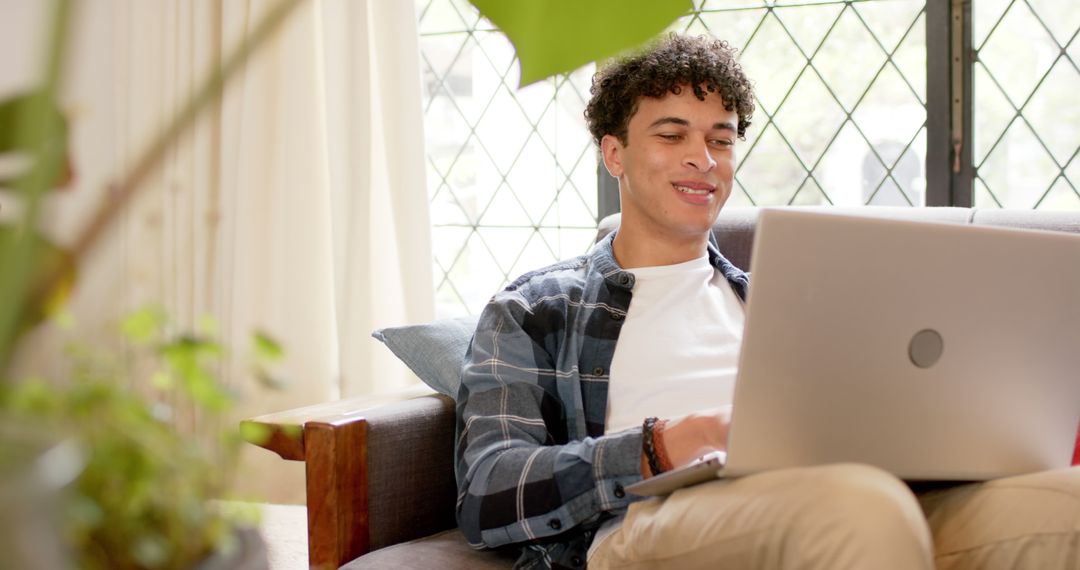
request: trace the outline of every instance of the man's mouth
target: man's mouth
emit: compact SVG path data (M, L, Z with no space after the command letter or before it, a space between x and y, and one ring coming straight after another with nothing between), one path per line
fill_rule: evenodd
M672 183L674 188L678 191L686 194L695 195L706 195L715 191L715 186L707 183L699 182L679 182Z

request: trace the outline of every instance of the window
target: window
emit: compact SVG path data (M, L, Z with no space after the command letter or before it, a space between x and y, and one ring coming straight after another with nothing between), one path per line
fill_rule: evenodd
M478 312L498 287L522 273L586 251L595 237L597 213L597 156L582 120L593 68L588 68L517 91L518 72L511 43L464 0L422 0L418 5L422 66L424 81L427 176L431 201L437 315L446 316Z
M726 40L742 50L740 60L756 88L757 106L753 123L739 151L740 160L731 205L924 205L925 181L922 165L926 152L926 105L925 0L874 0L859 2L728 2L708 0L674 27L690 33L707 33Z
M1080 13L1072 2L1065 0L1039 0L1001 1L977 0L972 4L974 61L974 141L972 161L974 168L974 206L982 207L1035 208L1080 210L1080 163L1077 159L1080 139L1080 100L1076 95L1080 90L1080 43L1076 39L1080 23Z
M1077 98L1080 16L1068 0L969 0L953 21L950 2L918 0L695 0L694 8L671 29L720 37L741 50L741 61L756 86L758 107L746 141L739 144L736 186L728 205L971 205L989 207L1080 209L1080 165L1076 159L1080 134L1080 102ZM429 184L432 208L438 314L445 316L479 311L496 289L524 271L586 251L593 239L598 218L609 212L611 185L597 169L597 157L582 120L592 67L516 91L517 71L511 44L464 0L418 0L425 92ZM953 68L950 50L956 37L964 55ZM955 113L970 120L959 129L949 118ZM961 148L959 163L951 154Z

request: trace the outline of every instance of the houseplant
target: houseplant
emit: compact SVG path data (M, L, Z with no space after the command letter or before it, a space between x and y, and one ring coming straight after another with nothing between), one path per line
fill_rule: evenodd
M185 417L199 417L198 426L223 427L215 424L231 403L232 395L222 390L215 373L224 350L209 331L181 331L159 312L147 309L122 320L126 343L139 347L142 365L133 366L119 358L127 349L100 350L75 343L66 355L69 370L59 378L12 378L8 364L23 333L56 313L76 279L75 271L159 162L194 123L197 116L219 99L228 80L303 0L278 0L242 43L222 63L132 162L132 167L110 184L110 191L69 247L57 247L36 230L44 194L70 176L66 120L56 101L61 82L74 1L56 0L40 86L8 102L7 112L0 112L0 153L22 154L29 167L8 179L0 173L0 186L10 192L0 203L20 202L23 214L0 231L0 393L0 423L34 426L32 439L47 433L41 446L28 446L30 454L74 447L78 469L67 501L61 502L59 531L72 547L72 556L86 567L189 567L215 552L228 552L235 536L229 516L207 498L220 497L225 485L213 472L220 462L234 461L238 435L228 429L197 433ZM581 22L580 3L552 4L567 22ZM256 337L264 360L280 352L268 338ZM633 10L600 10L609 13L616 28ZM4 444L25 436L0 430ZM26 457L0 457L0 463L19 465ZM595 15L595 6L613 6L611 0L599 0L586 6ZM605 49L619 49L619 43L604 44L602 34L593 32ZM531 2L549 14L551 6ZM261 434L247 433L246 440L258 439Z
M256 534L249 530L253 513L225 500L241 440L261 437L256 433L242 433L225 418L236 397L218 379L227 353L209 325L193 331L181 330L158 309L143 309L119 320L120 341L71 342L65 354L48 359L65 363L58 377L15 377L10 365L23 334L48 318L62 318L62 304L75 282L75 269L161 159L222 92L227 81L303 0L280 0L246 38L206 79L179 114L139 153L131 169L119 176L71 247L56 247L38 228L44 194L72 177L67 148L67 122L57 101L73 8L72 0L57 0L47 35L49 42L39 86L0 102L0 158L11 159L22 168L0 171L0 210L16 205L16 216L0 226L0 374L0 491L7 515L0 518L0 535L8 563L19 568L58 568L72 564L85 568L262 568L267 564ZM269 365L281 356L281 349L265 334L254 335L255 378L270 380ZM46 499L55 510L40 509L38 499Z
M260 545L238 529L252 526L258 513L240 504L213 500L226 498L236 466L238 447L245 438L259 438L262 434L241 431L222 422L237 396L224 388L217 374L227 353L210 321L197 333L177 333L162 310L147 307L124 318L119 328L128 344L136 348L135 357L117 359L117 353L72 342L66 351L71 370L60 380L32 379L6 384L0 391L0 405L8 424L33 426L38 438L51 436L74 447L77 472L59 507L59 534L80 569L191 568L216 562L224 567L264 567ZM280 346L263 334L254 335L251 357L257 377L270 378L269 367L282 356Z

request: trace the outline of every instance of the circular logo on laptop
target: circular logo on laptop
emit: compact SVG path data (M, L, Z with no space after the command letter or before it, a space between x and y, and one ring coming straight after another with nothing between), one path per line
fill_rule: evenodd
M909 356L914 365L920 368L928 368L934 365L940 358L943 352L943 340L940 334L936 331L932 329L925 329L916 333L912 338L909 345Z

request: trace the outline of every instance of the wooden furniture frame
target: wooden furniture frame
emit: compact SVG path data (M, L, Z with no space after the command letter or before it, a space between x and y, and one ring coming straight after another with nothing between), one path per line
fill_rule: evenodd
M452 464L453 406L452 399L432 394L416 397L415 392L344 400L259 416L243 422L264 427L270 435L265 441L251 441L285 459L305 462L309 564L314 570L334 569L376 548L428 535L454 526ZM400 482L402 476L394 466L369 469L369 452L373 446L382 450L381 457L393 449L411 456L426 456L437 479L436 484L403 486ZM371 521L373 511L379 519L380 528L373 532ZM426 513L409 519L408 512Z

